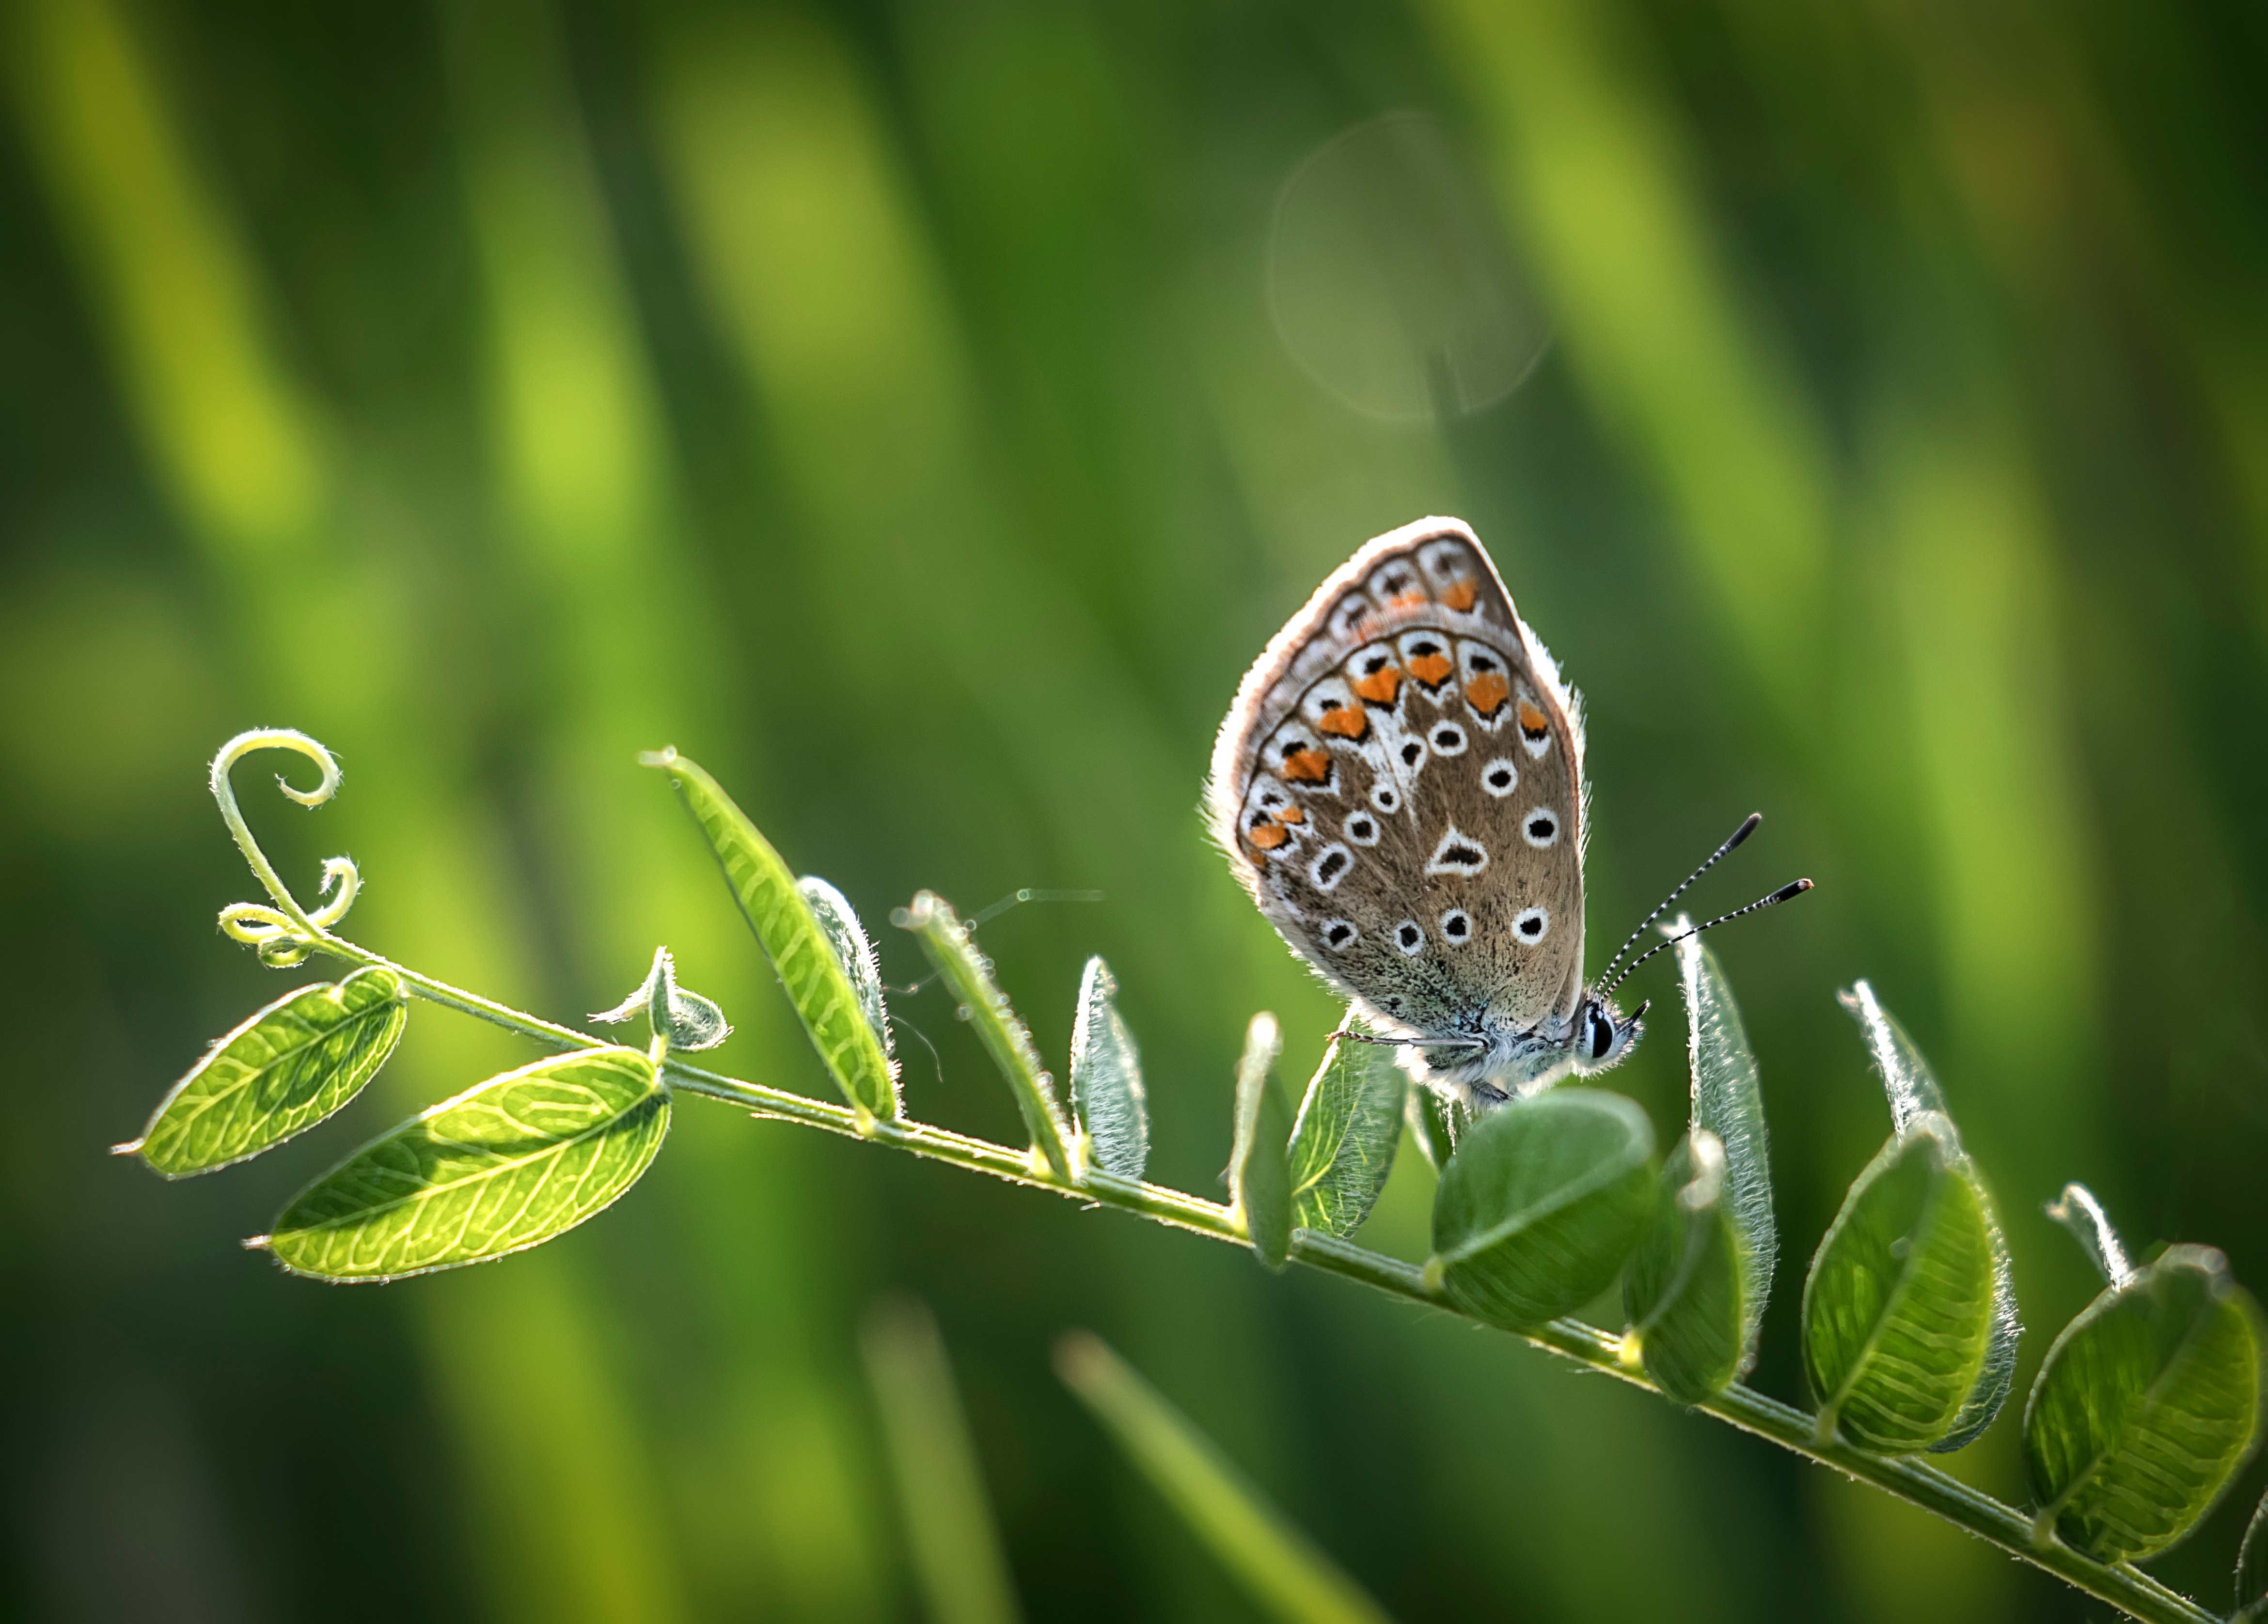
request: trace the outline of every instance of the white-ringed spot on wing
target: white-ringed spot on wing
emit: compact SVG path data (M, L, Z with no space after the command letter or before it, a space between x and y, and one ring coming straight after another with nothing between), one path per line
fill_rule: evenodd
M1540 943L1545 937L1550 927L1549 911L1541 907L1531 907L1516 915L1513 926L1515 936L1523 943L1531 944Z
M1401 809L1402 803L1400 794L1390 783L1381 781L1373 785L1370 798L1373 807L1382 814L1392 816Z
M1507 758L1498 757L1487 761L1481 769L1481 779L1484 789L1491 796L1499 798L1510 796L1518 786L1519 774L1515 764Z
M1347 839L1360 846L1368 847L1376 845L1381 836L1381 829L1376 819L1370 813L1358 811L1346 818L1341 827Z
M1335 842L1320 852L1309 865L1308 877L1318 890L1327 893L1334 889L1353 865L1352 855L1345 845Z
M1488 866L1489 854L1480 842L1459 831L1453 825L1439 843L1424 871L1428 874L1445 874L1469 877L1477 875Z
M1408 738L1403 739L1395 751L1395 755L1403 768L1413 771L1420 768L1426 754L1426 747L1421 740L1414 738Z
M1469 941L1471 935L1471 922L1469 915L1463 909L1453 908L1445 912L1440 917L1440 929L1445 938L1454 945Z
M1463 730L1454 723L1442 723L1434 726L1427 734L1427 742L1434 754L1446 757L1462 754L1467 747L1468 740Z
M1560 826L1557 814L1548 808L1537 807L1526 813L1522 824L1522 833L1528 844L1538 849L1549 848L1558 839Z
M1323 945L1334 951L1343 951L1357 938L1359 932L1350 922L1343 919L1332 919L1325 922L1321 934Z
M1405 919L1395 927L1394 938L1396 946L1404 957L1414 957L1425 945L1424 933L1415 921Z

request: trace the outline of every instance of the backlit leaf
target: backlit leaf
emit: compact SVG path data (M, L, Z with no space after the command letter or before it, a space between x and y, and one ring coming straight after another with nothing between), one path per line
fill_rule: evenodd
M490 1260L535 1246L594 1216L626 1191L649 1166L666 1132L670 1103L646 1054L625 1047L577 1050L497 1077L431 1108L375 1140L302 1191L286 1208L269 1235L255 1240L291 1272L339 1282L380 1282Z
M1482 1319L1513 1327L1529 1326L1572 1311L1610 1286L1654 1209L1653 1131L1644 1112L1627 1098L1588 1089L1564 1087L1483 1113L1465 1131L1437 1187L1432 1224L1435 1255L1427 1267L1461 1308Z
M2253 1624L2268 1616L2268 1494L2264 1494L2248 1526L2241 1548L2235 1575L2235 1610L2230 1624Z
M1740 1275L1741 1351L1734 1375L1745 1372L1755 1362L1758 1334L1777 1260L1777 1233L1771 1187L1768 1136L1757 1067L1735 1002L1719 961L1698 934L1686 936L1675 948L1687 1015L1692 1126L1714 1136L1722 1150L1725 1171L1719 1199L1732 1227ZM1672 930L1691 930L1691 921L1682 915Z
M1903 1135L1923 1113L1936 1113L1941 1121L1956 1172L1972 1184L1984 1224L1992 1266L1992 1300L1984 1359L1976 1381L1950 1429L1929 1447L1930 1452L1948 1452L1965 1446L1991 1425L2013 1390L2021 1326L2014 1290L2011 1259L1990 1193L1977 1169L1961 1147L1957 1128L1946 1106L1942 1089L1918 1047L1879 1002L1869 984L1861 979L1837 998L1859 1025L1875 1072L1885 1091L1896 1131Z
M357 1095L388 1058L407 1021L399 978L392 970L365 967L339 981L303 987L265 1007L222 1039L168 1093L157 1108L139 1140L117 1147L119 1153L138 1153L152 1169L171 1179L202 1173L251 1157L332 1115Z
M894 1054L894 1047L877 955L872 940L848 900L828 881L814 875L797 880L797 889L821 929L850 982L860 1009L886 1057Z
M1913 1119L1903 1135L1895 1135L1854 1184L1815 1258L1803 1297L1804 1356L1822 1439L1837 1435L1886 1454L1925 1450L1950 1434L1983 1370L1994 1309L1992 1254L1979 1187L1965 1170L1948 1118L1931 1111Z
M1714 1135L1697 1127L1674 1148L1659 1178L1654 1210L1624 1272L1624 1303L1630 1323L1625 1347L1638 1355L1648 1376L1669 1396L1689 1405L1714 1395L1736 1378L1747 1343L1742 1245L1728 1191L1724 1150Z
M1091 957L1083 974L1071 1041L1069 1081L1074 1114L1086 1137L1092 1164L1115 1176L1138 1182L1145 1172L1149 1139L1146 1099L1138 1047L1115 1005L1116 983L1102 958Z
M841 958L777 852L710 775L671 749L644 759L668 773L719 862L731 891L778 975L821 1057L848 1102L876 1117L895 1118L902 1112L897 1089L898 1073Z
M1286 1153L1290 1123L1280 1091L1272 1084L1273 1069L1282 1047L1275 1017L1264 1012L1253 1016L1238 1069L1234 1101L1233 1148L1228 1172L1233 1210L1244 1221L1254 1252L1272 1269L1282 1269L1288 1260L1292 1226L1292 1208Z
M932 892L923 891L893 920L917 936L964 1018L969 1021L1010 1086L1035 1150L1057 1178L1067 1180L1072 1177L1069 1130L1063 1118L1051 1076L1042 1065L1028 1031L994 980L991 963L947 902Z
M2047 1355L2026 1407L2023 1440L2027 1474L2037 1507L2036 1534L2043 1539L2051 1530L2066 1544L2102 1561L2138 1561L2161 1551L2191 1530L2221 1495L2257 1441L2262 1372L2260 1317L2250 1299L2229 1277L2223 1255L2211 1248L2178 1245L2105 1290L2063 1331Z
M1295 1225L1341 1237L1353 1234L1369 1215L1390 1172L1403 1123L1407 1077L1395 1062L1391 1047L1338 1038L1329 1044L1300 1105L1287 1152Z

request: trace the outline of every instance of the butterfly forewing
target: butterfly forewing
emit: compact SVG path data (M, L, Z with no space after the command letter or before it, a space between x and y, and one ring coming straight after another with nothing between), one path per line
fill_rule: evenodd
M1490 559L1462 523L1434 518L1374 539L1328 579L1248 672L1216 745L1208 801L1214 831L1263 914L1324 978L1391 1029L1422 1037L1470 1036L1486 1018L1522 1029L1571 1019L1582 987L1581 739L1578 711L1548 655L1521 621Z

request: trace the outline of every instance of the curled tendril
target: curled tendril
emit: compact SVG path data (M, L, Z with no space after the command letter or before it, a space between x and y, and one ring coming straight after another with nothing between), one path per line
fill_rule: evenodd
M307 758L320 768L321 779L312 790L298 790L279 775L277 787L291 799L313 809L335 796L342 777L337 761L320 742L295 730L254 730L232 739L215 757L210 772L210 788L231 834L275 905L242 901L222 910L219 928L232 939L255 946L263 964L284 968L303 963L323 936L346 915L359 890L359 873L352 860L340 856L326 860L318 894L319 907L312 912L301 908L252 835L239 807L231 779L232 768L245 756L261 748L285 748Z

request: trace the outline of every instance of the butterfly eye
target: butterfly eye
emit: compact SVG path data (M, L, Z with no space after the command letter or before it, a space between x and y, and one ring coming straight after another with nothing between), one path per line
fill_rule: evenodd
M1616 1030L1613 1023L1598 1005L1593 1004L1589 1009L1591 1059L1603 1059L1612 1047L1616 1038Z

